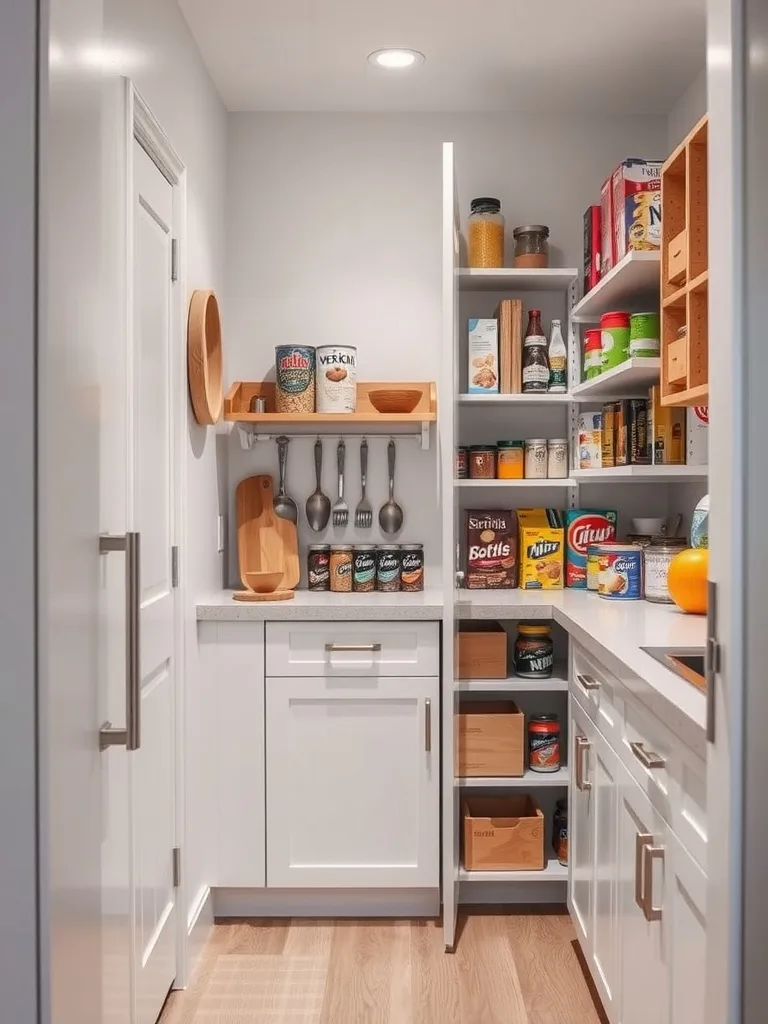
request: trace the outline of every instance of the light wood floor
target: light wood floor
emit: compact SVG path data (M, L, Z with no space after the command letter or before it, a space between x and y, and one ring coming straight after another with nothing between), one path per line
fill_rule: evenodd
M160 1024L440 1024L603 1024L604 1018L591 994L577 953L573 929L565 913L505 913L477 913L461 918L456 954L445 954L441 926L436 921L310 921L298 919L217 924L198 971L187 992L171 994Z

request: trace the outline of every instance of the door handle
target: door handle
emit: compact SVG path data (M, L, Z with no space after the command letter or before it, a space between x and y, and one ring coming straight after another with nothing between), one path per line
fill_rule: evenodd
M358 645L350 645L330 643L325 643L325 652L341 652L364 653L369 653L380 652L382 647L381 643L377 643Z
M635 870L635 902L639 908L647 918L645 898L645 880L644 865L645 863L644 852L647 846L654 840L652 834L636 833Z
M99 731L99 748L102 752L112 746L123 746L130 751L139 750L141 737L140 715L140 533L128 532L124 535L104 535L100 536L99 553L124 552L126 560L125 597L126 648L125 657L126 705L126 728L114 727L110 721L105 722Z
M630 742L629 745L632 752L644 767L648 769L659 769L666 767L666 760L655 752L646 751L642 742Z
M431 698L425 698L425 752L431 753L431 735L432 727Z
M662 917L662 907L655 907L653 903L653 860L659 860L664 864L665 847L650 845L653 837L649 837L649 843L644 845L642 850L643 870L643 912L648 922L660 921Z
M590 744L586 737L578 734L575 738L576 754L575 760L576 764L576 786L580 791L587 792L592 789L592 783L584 779L584 756L590 748Z
M588 675L576 674L576 678L577 680L585 690L590 691L598 690L600 687L600 683L591 676Z

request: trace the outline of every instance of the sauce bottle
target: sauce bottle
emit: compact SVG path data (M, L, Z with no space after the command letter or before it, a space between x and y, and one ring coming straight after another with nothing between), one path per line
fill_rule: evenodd
M549 376L548 389L550 393L564 394L567 390L567 351L561 330L561 320L553 319L548 353L549 365Z
M543 333L541 322L541 312L537 309L530 309L529 314L529 320L525 336L522 369L522 393L546 393L549 386L550 375L549 362L547 354L547 340Z

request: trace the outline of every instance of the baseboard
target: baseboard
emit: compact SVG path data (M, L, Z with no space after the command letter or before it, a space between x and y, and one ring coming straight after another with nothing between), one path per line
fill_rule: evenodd
M440 894L438 889L242 889L221 888L213 890L213 910L216 919L234 917L332 917L435 918L440 916Z
M204 948L210 936L214 923L214 904L212 892L209 886L204 886L200 891L189 912L187 920L187 926L188 940L187 944L188 956L188 976L191 977L198 964Z
M503 905L526 904L562 904L565 908L567 882L505 882L461 881L459 885L458 905Z

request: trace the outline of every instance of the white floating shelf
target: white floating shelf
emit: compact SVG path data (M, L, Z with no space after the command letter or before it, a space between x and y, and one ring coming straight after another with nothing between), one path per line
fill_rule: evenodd
M568 878L568 867L560 864L558 860L553 858L549 860L543 870L529 870L487 871L468 870L462 867L459 871L459 879L463 882L496 882L503 883L549 881L565 882Z
M524 269L520 268L480 269L461 268L458 272L459 289L463 291L494 291L521 292L566 290L579 276L579 271L575 268Z
M660 272L660 252L631 251L589 292L572 309L573 322L596 322L603 313L624 308L639 309L638 303L651 298L655 301L645 302L649 309L657 309L659 304Z
M600 469L571 470L576 483L621 482L668 482L698 480L706 480L708 476L708 466L671 465L645 466L632 465Z
M546 479L542 480L534 479L505 480L493 479L486 480L478 479L463 479L454 481L455 487L462 489L466 488L471 489L539 489L567 487L574 486L575 480L570 478L562 479Z
M528 770L520 777L481 777L457 778L458 788L471 789L551 788L564 787L568 785L570 777L569 767L563 767L557 772L545 773Z
M462 693L513 693L536 692L541 693L564 692L568 690L567 668L561 666L550 679L525 679L514 677L503 679L487 679L457 680L456 689Z
M571 396L567 394L545 394L459 394L458 399L459 404L464 405L494 407L511 405L536 406L567 405L571 400Z
M660 382L661 358L630 358L617 367L602 373L597 377L583 382L573 388L572 397L573 401L584 401L614 399L633 397L647 397L648 388Z

